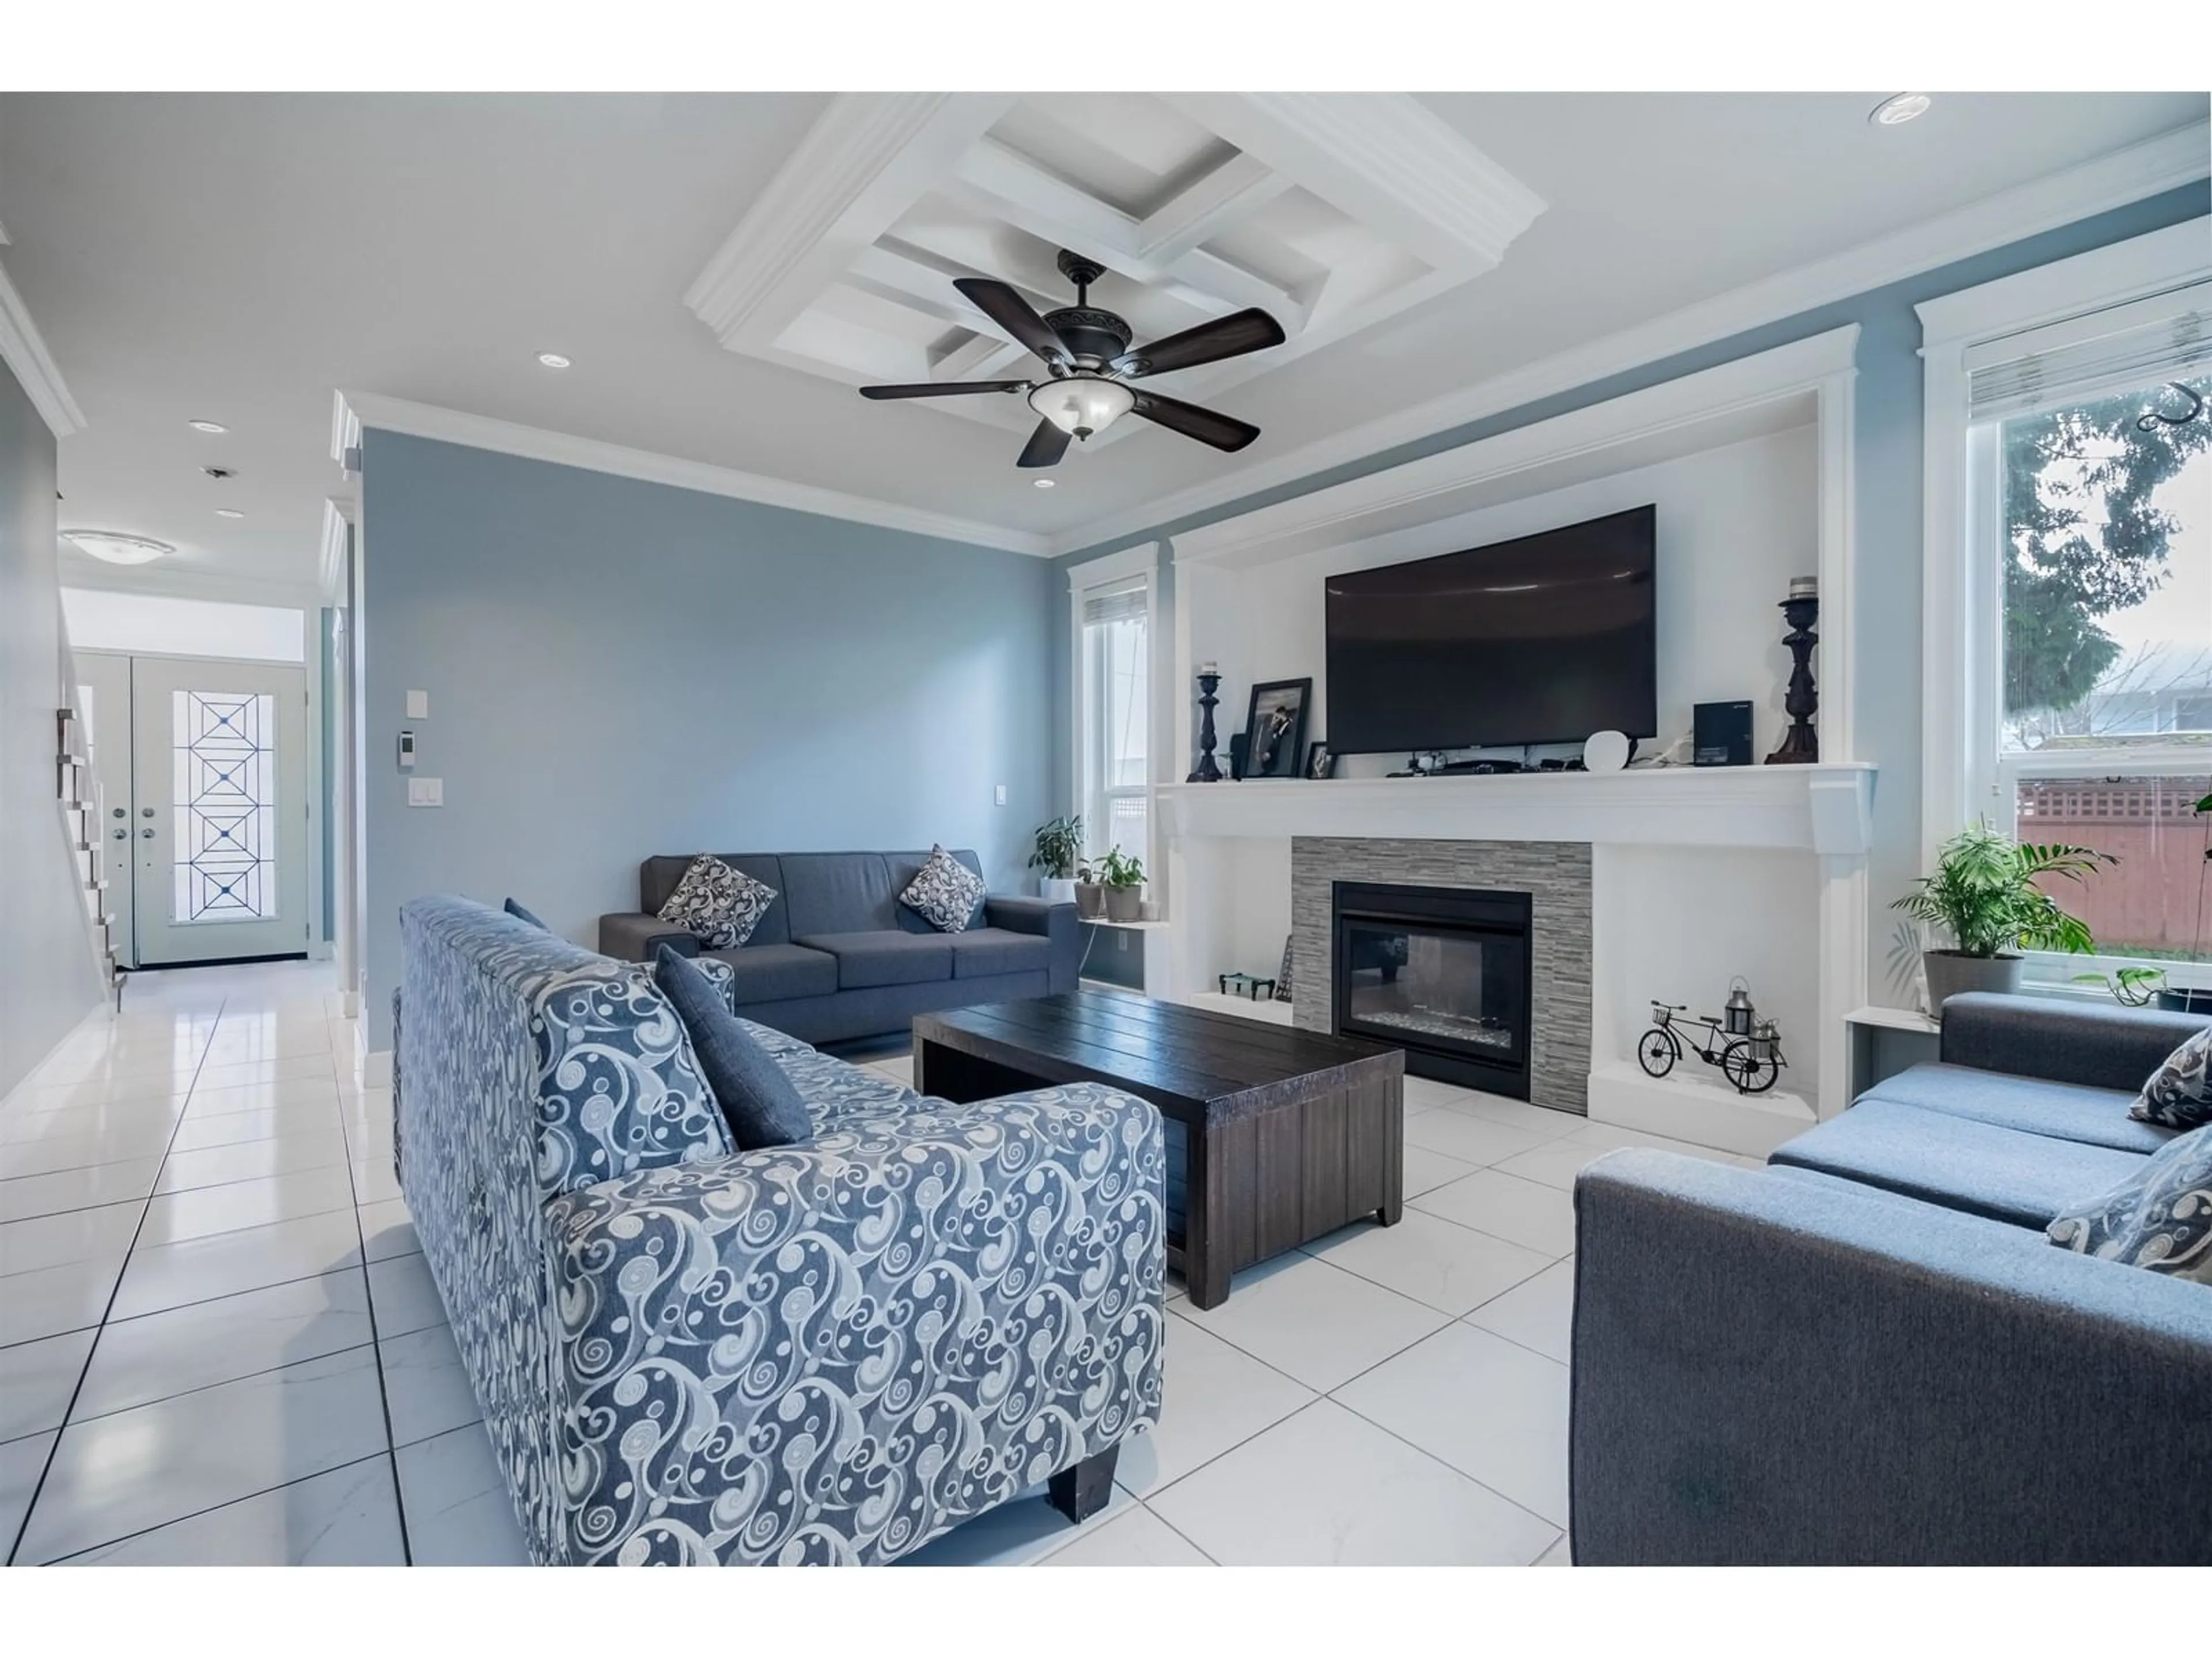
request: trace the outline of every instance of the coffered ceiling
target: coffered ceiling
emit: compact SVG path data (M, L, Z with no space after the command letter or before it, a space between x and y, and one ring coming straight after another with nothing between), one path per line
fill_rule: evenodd
M2205 94L1948 94L1906 127L1869 125L1880 91L1843 94L200 95L0 94L0 264L84 417L60 447L65 520L173 541L172 579L313 580L325 497L347 487L331 459L332 395L342 389L433 429L562 459L623 456L646 475L1048 553L1303 477L1609 362L1622 340L1677 350L1766 307L1772 316L2205 175ZM1045 491L1012 464L1029 416L1005 398L869 404L852 389L873 380L1022 377L1031 366L951 289L955 276L1002 276L1044 307L1072 299L1052 261L1064 246L1109 267L1093 295L1150 337L1253 303L1275 313L1291 337L1282 348L1171 376L1162 388L1255 422L1261 439L1232 456L1132 420L1068 455Z

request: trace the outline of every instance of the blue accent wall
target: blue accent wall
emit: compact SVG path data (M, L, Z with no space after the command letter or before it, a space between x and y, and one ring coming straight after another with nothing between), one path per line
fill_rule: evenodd
M1137 543L1155 540L1547 419L1852 323L1860 325L1855 409L1858 632L1856 756L1880 767L1874 810L1875 848L1870 872L1874 976L1879 988L1892 921L1885 908L1917 873L1920 811L1923 388L1916 303L2212 213L2212 182L2200 181L1689 350L1206 511L1092 546L1056 561L1063 568Z
M390 1047L388 998L398 970L398 907L411 896L451 890L495 902L511 894L563 935L595 947L598 915L636 908L636 865L653 853L921 848L936 842L977 848L994 890L1020 890L1030 834L1056 802L1054 707L1066 578L1043 560L380 431L364 437L362 522L367 986L374 1048ZM403 726L417 733L416 776L442 780L445 805L410 810L394 751ZM404 718L408 690L428 692L428 719Z

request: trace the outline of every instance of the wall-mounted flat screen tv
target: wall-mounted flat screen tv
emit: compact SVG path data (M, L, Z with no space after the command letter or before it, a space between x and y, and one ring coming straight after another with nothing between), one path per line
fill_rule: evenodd
M1413 751L1576 742L1608 728L1638 738L1656 736L1655 507L1647 505L1576 525L1462 551L1327 578L1327 740L1334 753Z

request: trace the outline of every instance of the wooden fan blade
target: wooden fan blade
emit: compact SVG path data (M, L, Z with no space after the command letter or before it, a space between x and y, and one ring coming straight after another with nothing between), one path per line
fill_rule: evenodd
M1148 392L1136 391L1132 412L1153 422L1224 451L1236 452L1248 446L1260 435L1259 428L1224 414Z
M1286 337L1279 324L1264 310L1248 308L1129 351L1115 361L1115 367L1131 379L1192 367L1283 344Z
M1063 458L1072 440L1072 435L1048 420L1041 420L1018 460L1017 466L1024 468L1044 468L1054 465Z
M987 278L956 278L954 287L1006 331L1010 337L1047 362L1068 362L1073 356L1057 334L1014 289L1004 282Z
M990 393L1007 393L1028 389L1030 383L1023 380L980 382L941 382L872 386L858 388L863 398L879 400Z

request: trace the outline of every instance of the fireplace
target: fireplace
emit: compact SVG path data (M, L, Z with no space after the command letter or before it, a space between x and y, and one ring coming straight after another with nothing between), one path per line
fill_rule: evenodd
M1404 1049L1407 1073L1525 1100L1530 1094L1532 899L1528 893L1339 881L1332 886L1334 1029L1340 1034L1375 1039Z

